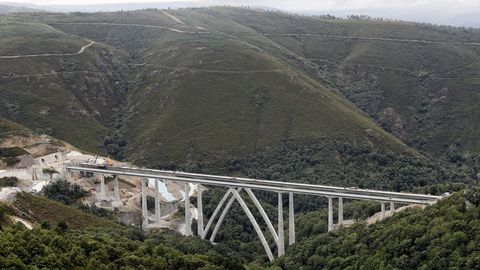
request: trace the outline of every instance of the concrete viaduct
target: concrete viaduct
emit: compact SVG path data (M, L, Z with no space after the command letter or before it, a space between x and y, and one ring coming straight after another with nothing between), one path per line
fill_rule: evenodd
M243 189L257 208L268 228L276 244L279 256L285 255L283 204L282 196L288 193L288 244L292 245L295 241L294 198L294 194L299 194L328 197L328 231L332 231L334 227L333 216L333 198L338 199L338 225L343 226L343 199L352 199L376 201L380 203L381 207L380 219L385 218L385 204L390 203L389 210L394 211L395 203L410 204L432 205L442 198L441 196L362 189L275 181L191 173L140 168L102 167L94 165L81 164L76 166L67 166L67 171L80 171L114 176L114 200L120 200L118 176L138 177L142 179L142 226L146 229L149 224L146 199L146 194L148 179L155 179L155 225L160 226L160 200L158 186L159 181L164 180L176 181L185 183L185 195L190 193L190 183L198 184L197 197L197 208L198 214L197 231L200 238L205 239L210 230L214 226L209 238L210 242L214 242L217 233L227 213L236 199L252 224L261 241L269 259L273 261L274 257L263 232L247 205L240 194ZM203 222L202 191L201 185L228 187L227 191L221 199L205 227ZM252 190L260 190L278 193L278 223L276 229ZM185 204L185 215L186 235L192 235L191 224L190 201L186 195ZM103 176L101 182L101 193L105 194L105 184Z

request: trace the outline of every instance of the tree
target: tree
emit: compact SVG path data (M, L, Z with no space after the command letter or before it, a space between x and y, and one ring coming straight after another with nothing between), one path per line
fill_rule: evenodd
M61 221L57 223L56 231L60 233L64 233L68 230L68 226L66 222L65 221Z

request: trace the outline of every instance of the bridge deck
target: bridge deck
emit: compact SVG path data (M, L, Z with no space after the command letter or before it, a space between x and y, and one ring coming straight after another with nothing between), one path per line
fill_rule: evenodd
M227 187L237 187L276 192L280 192L311 195L327 197L339 197L351 199L370 200L384 202L389 202L422 204L431 205L443 197L441 196L396 192L362 189L333 186L319 185L285 182L266 180L244 178L191 173L183 172L136 168L107 167L103 168L93 165L82 164L77 166L67 166L67 170L88 172L144 178L152 178L175 181L196 183L200 184Z

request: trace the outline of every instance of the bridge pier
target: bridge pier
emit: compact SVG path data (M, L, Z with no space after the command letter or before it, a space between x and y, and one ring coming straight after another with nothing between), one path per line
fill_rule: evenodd
M343 212L343 199L344 198L340 197L337 199L339 200L338 203L338 223L339 227L343 226L343 217L344 219Z
M161 215L160 202L159 183L159 179L155 179L155 224L156 226L160 226L161 224Z
M190 186L188 182L185 182L185 196L184 200L185 214L185 234L186 236L190 236L192 235L191 226L191 222L190 203L190 195L189 197L190 191Z
M197 225L197 234L200 236L204 235L203 234L204 227L203 226L203 212L202 193L203 191L201 185L199 184L197 184L197 218L198 216Z
M142 178L141 181L141 195L142 213L142 227L145 231L147 229L148 225L148 218L147 199L147 194L146 196L147 191L147 187L145 186L146 182L144 178Z
M114 198L116 201L120 201L119 184L119 180L117 175L114 175Z
M394 202L390 202L390 209L389 209L393 216L395 210L395 206Z
M294 214L294 210L293 193L290 192L289 195L289 245L291 245L295 243L295 227Z
M106 198L106 190L105 179L105 175L102 174L101 177L100 189L101 197L102 199Z
M278 237L278 255L279 257L284 255L285 253L284 234L284 226L283 207L283 194L278 192L278 233L277 231Z
M380 221L385 219L385 204L383 201L381 204L381 211L379 221L380 219Z
M332 197L328 197L328 232L333 231L333 206Z

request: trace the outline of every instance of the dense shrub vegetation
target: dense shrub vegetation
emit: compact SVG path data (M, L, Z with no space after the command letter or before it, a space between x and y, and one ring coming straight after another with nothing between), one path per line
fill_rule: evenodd
M349 228L326 234L322 234L291 247L284 258L278 259L277 264L285 269L428 269L477 269L480 264L480 210L479 206L480 188L476 187L457 193L433 206L429 207L425 210L408 210L384 221L373 225L359 224Z
M361 145L344 141L321 139L307 141L285 140L279 147L258 153L245 158L233 158L215 163L196 162L184 166L172 163L159 167L163 168L212 173L242 175L255 178L272 180L360 187L399 191L411 191L438 194L461 190L473 180L463 171L427 158L408 153L401 154L380 150L368 145ZM248 260L267 261L264 251L252 226L240 207L232 207L216 237L216 242L224 243ZM297 195L295 199L297 237L300 241L327 231L327 202L325 198ZM355 201L345 201L345 219L364 219L380 211L379 203ZM254 191L274 224L276 217L277 194L273 193ZM203 197L203 205L206 217L210 216L225 190L212 187ZM258 221L263 219L247 196L243 196ZM284 195L284 205L288 205L288 198ZM191 204L197 204L194 199Z
M89 193L84 190L79 186L75 184L71 184L65 180L58 180L52 182L44 187L42 191L45 196L50 199L62 202L67 205L73 203L78 199L87 195Z
M433 160L411 153L401 153L381 150L370 145L351 142L343 140L314 140L308 141L286 140L277 148L271 151L260 152L247 158L230 160L226 162L226 166L231 172L239 171L243 174L251 177L284 181L323 184L332 184L344 186L355 186L361 188L373 188L385 190L404 191L411 190L417 187L448 182L468 182L472 181L466 173L454 170L450 167Z
M32 230L28 230L20 227L4 228L0 233L0 264L3 269L129 269L205 269L244 269L237 258L231 256L230 251L221 245L213 246L207 242L192 237L185 238L173 233L165 232L160 235L155 234L146 236L140 231L130 229L116 230L70 230L64 223L60 223L53 229L46 229L38 227Z
M16 186L18 182L18 178L14 177L2 177L4 178L0 178L0 187L12 187Z
M21 160L17 157L25 154L29 154L25 150L19 147L9 147L7 148L0 148L0 162L4 163L8 166L12 166L19 162Z

